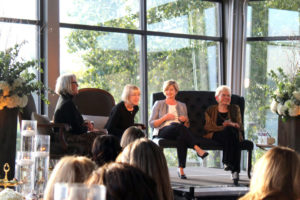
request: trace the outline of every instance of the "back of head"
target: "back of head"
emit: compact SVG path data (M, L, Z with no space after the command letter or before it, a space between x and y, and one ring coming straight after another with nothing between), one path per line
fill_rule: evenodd
M128 145L124 150L122 154L122 161L138 167L147 174L149 175L156 181L159 198L166 200L173 199L172 191L170 181L169 173L166 160L164 155L160 147L150 140L146 138L141 138Z
M259 159L255 165L254 172L250 185L250 191L247 195L252 197L251 199L265 199L263 198L286 199L295 200L300 198L300 160L299 155L293 150L289 148L283 147L275 147L267 152ZM244 198L249 199L251 198Z
M95 165L93 161L86 157L81 156L77 157L73 156L66 156L61 159L56 165L53 171L52 172L47 184L44 194L44 200L53 200L54 188L55 183L63 182L68 183L82 183L88 178L95 168Z
M108 162L115 161L116 158L121 151L121 147L119 141L115 136L111 135L105 135L101 136L97 136L94 141L93 143L92 150L93 161L95 161L98 166L102 166L104 164Z
M107 200L133 200L131 199L140 200L154 200L158 199L157 194L156 185L152 178L151 178L139 169L135 167L125 163L109 163L104 165L96 171L95 170L93 174L87 182L87 184L101 184L106 186L107 192Z
M145 135L143 131L141 129L134 126L130 126L132 127L127 128L124 132L122 136L121 141L120 143L122 148L124 148L129 144L137 139L145 137Z

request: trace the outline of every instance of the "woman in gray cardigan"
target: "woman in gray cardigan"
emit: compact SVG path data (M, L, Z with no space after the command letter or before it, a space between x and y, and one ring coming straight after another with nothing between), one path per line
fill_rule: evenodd
M187 178L184 173L185 163L186 165L187 147L194 148L196 151L198 156L203 159L209 154L196 145L195 140L192 134L188 128L189 126L189 122L186 105L182 102L176 101L175 97L179 90L178 85L174 80L164 81L163 90L164 94L167 98L164 100L156 101L153 107L149 122L151 127L154 128L153 137L163 138L171 140L176 140L178 145L177 152L179 169L178 167L178 174L179 178L183 179Z

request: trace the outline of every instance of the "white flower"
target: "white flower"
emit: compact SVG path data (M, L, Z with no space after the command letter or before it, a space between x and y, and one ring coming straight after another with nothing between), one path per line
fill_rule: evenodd
M274 100L272 100L272 102L270 106L270 110L274 113L276 113L278 104L279 103Z
M20 97L20 102L19 106L22 108L26 106L28 102L28 97L24 95L25 96Z
M0 193L0 199L3 200L21 200L23 199L21 194L17 192L14 191L14 190L7 188L3 190Z
M10 92L11 88L9 84L5 81L0 81L0 90L4 91L3 92L3 96L8 96Z
M294 90L293 95L296 99L300 101L300 91L295 91Z
M9 108L13 108L18 106L19 104L19 97L16 95L12 95L14 96L6 97L7 107Z
M287 101L286 101L284 105L286 105L284 106L288 108L288 110L289 116L293 117L298 115L299 110L298 112L299 107L296 105L295 105L293 101L289 100Z
M22 86L22 85L24 82L25 81L21 78L18 78L14 80L12 87L15 88Z
M280 102L277 107L277 111L279 115L286 115L285 112L288 108L284 105L283 106Z

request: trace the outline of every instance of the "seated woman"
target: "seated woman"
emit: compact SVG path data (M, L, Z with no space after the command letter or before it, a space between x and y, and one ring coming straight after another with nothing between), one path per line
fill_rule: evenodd
M132 126L130 127L125 130L123 135L122 136L120 144L123 149L129 144L132 142L133 142L137 139L146 137L145 136L145 133L139 128L135 126Z
M55 109L54 118L54 123L61 123L68 124L69 128L68 132L64 134L65 138L68 143L78 142L82 143L83 148L79 149L81 155L90 155L91 147L94 140L96 136L103 134L93 127L93 124L88 121L84 121L82 116L78 110L72 99L76 95L78 94L78 85L75 74L63 74L57 79L55 91L59 96L59 98Z
M66 156L61 159L56 165L53 170L49 179L46 186L44 194L44 200L54 200L54 187L55 183L83 183L92 173L96 166L93 161L86 157L80 156L78 157L74 156Z
M166 98L165 100L156 101L152 109L152 112L149 121L150 127L154 128L153 135L155 137L163 138L172 140L176 140L178 144L177 152L179 168L178 169L178 176L182 179L186 179L183 168L185 168L187 152L187 148L190 147L195 149L199 157L204 158L209 154L203 150L197 145L196 146L195 140L192 134L188 128L189 126L189 122L186 105L181 102L176 100L175 97L179 90L179 88L176 82L172 80L164 81L163 87L163 91Z
M86 185L91 185L98 184L106 186L106 200L158 200L156 185L153 179L143 172L138 168L125 163L108 163L99 168L95 171L93 173L90 177L88 181L86 181Z
M117 161L124 162L130 164L139 168L151 177L156 181L159 200L172 200L174 199L170 181L169 173L167 163L164 155L162 149L149 139L145 138L140 139L136 140L128 145L123 151L118 158Z
M118 156L122 149L120 145L119 141L115 136L109 135L103 135L101 136L97 136L94 141L93 143L92 150L92 159L98 166L99 167L109 162L115 161L116 157Z
M240 110L239 106L231 104L231 89L224 85L217 87L215 94L215 98L218 103L219 104L210 106L205 113L205 118L206 122L204 127L207 132L204 136L205 138L212 139L224 145L223 152L223 161L226 171L230 170L232 173L232 178L237 185L239 178L240 166L241 152L240 147L240 143L243 139L242 133L243 131L243 127Z
M239 200L263 200L261 199L270 200L300 200L300 157L298 153L293 150L289 148L283 147L274 147L274 148L265 153L256 163L254 168L253 175L250 182L250 188L248 193Z
M139 104L140 96L140 91L138 87L130 84L127 84L124 88L122 94L122 101L113 107L112 112L111 110L110 116L107 123L105 127L107 130L109 132L107 133L116 136L120 141L124 131L129 127L134 125L134 118L139 109L138 104Z
M78 85L75 74L63 74L57 79L55 91L59 96L59 98L55 109L54 118L54 122L57 123L63 123L68 124L70 129L69 132L73 134L82 134L87 132L88 131L95 131L94 127L93 129L93 124L89 122L84 122L82 115L80 113L72 100L74 96L78 94Z

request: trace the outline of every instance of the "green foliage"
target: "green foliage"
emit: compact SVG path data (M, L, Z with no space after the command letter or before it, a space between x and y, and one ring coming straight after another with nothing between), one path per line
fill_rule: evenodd
M5 51L0 51L0 96L1 100L0 109L2 109L5 107L11 108L16 107L24 107L27 103L27 98L26 96L34 92L41 94L41 90L47 90L47 89L42 82L38 81L35 72L35 70L42 73L42 69L41 69L37 60L26 61L19 56L20 48L26 43L16 44L14 47L6 49ZM48 101L42 94L42 99L48 103Z

